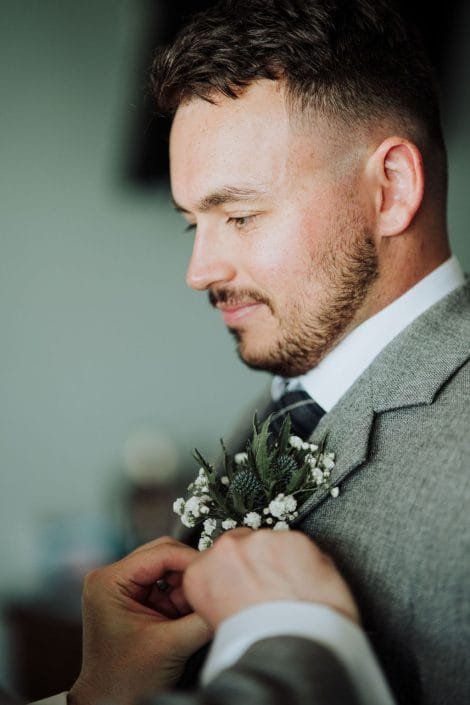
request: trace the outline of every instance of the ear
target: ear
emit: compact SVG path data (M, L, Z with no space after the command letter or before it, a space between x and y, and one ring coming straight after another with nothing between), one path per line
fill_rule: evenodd
M374 202L376 214L377 234L382 237L388 237L401 234L407 229L415 216L422 203L424 191L424 172L422 155L417 146L403 138L395 137L390 137L382 143L369 159L368 168L369 175L372 180L375 196Z

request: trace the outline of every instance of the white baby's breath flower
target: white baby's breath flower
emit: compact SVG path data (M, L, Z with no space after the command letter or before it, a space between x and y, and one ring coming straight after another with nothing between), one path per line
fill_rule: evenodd
M185 500L182 498L178 498L174 501L173 506L173 512L180 516L184 513L185 504Z
M198 518L201 512L200 509L201 509L202 501L200 497L194 495L188 499L186 503L185 510L185 514L190 514L194 516L192 517Z
M274 517L279 518L283 518L285 514L283 502L277 501L278 500L274 500L270 503L269 508L270 512Z
M316 452L318 450L319 446L315 444L310 443L309 446L309 447L312 452Z
M235 453L234 459L236 464L238 465L247 461L249 455L245 452L240 452L236 454Z
M289 530L289 525L284 521L279 521L273 526L273 530L276 531L284 531Z
M297 507L297 500L292 496L294 495L287 495L284 500L285 511L290 513L294 511Z
M198 488L198 490L203 491L208 491L209 487L208 486L208 480L206 476L202 476L198 476L194 482L194 486Z
M325 457L322 464L325 469L330 470L334 468L335 464L334 460L333 459L329 457Z
M220 478L221 485L228 486L230 483L229 477L225 475Z
M212 539L208 536L204 534L202 534L200 539L199 540L198 545L198 549L199 551L203 551L211 547L212 547L213 543Z
M212 518L207 518L203 523L204 531L209 537L213 534L216 529L217 524L216 520Z
M268 525L272 525L274 522L273 518L272 517L268 517L266 520L266 524Z
M223 521L221 525L224 530L230 530L236 528L237 524L237 523L234 519L228 518Z
M250 512L244 517L243 524L255 530L260 528L262 519L261 515L256 512Z
M317 485L321 484L324 480L324 474L321 469L317 468L313 468L311 474L313 479L316 483Z
M285 495L281 493L269 504L269 511L272 516L283 521L297 509L297 501L293 495Z
M289 444L294 448L298 450L301 450L303 446L303 442L301 438L295 435L291 435L289 438Z
M330 491L330 493L333 498L337 498L339 496L340 492L340 491L339 487L333 487Z
M189 528L191 528L195 526L196 522L195 518L192 515L184 514L181 517L181 521L183 525Z

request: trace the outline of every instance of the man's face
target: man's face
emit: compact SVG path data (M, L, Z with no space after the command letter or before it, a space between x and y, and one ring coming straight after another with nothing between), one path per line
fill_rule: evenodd
M316 135L314 127L294 126L288 114L282 88L278 82L263 80L255 83L238 99L218 97L215 105L197 98L180 105L174 120L170 143L171 177L174 201L195 231L194 249L187 273L187 285L198 290L207 290L211 301L220 311L224 322L237 339L239 355L249 366L288 376L303 374L316 365L324 355L348 330L359 322L370 285L377 273L375 248L367 226L367 208L360 206L363 199L357 152L346 147L346 140L326 140L324 127Z

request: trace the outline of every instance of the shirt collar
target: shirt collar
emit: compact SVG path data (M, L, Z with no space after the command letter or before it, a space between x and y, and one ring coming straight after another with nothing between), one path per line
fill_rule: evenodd
M452 256L392 303L359 325L325 356L317 366L302 376L288 379L274 377L272 384L272 399L278 399L285 390L304 389L327 413L331 409L386 345L420 315L435 303L466 281L460 263Z

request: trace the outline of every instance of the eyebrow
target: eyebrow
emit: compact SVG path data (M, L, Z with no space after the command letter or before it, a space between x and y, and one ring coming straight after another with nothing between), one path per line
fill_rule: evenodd
M253 199L265 194L265 191L256 189L225 186L203 197L196 205L196 210L202 212L206 212L211 209L227 203ZM187 209L181 206L172 197L173 205L177 211L186 214L191 213Z

